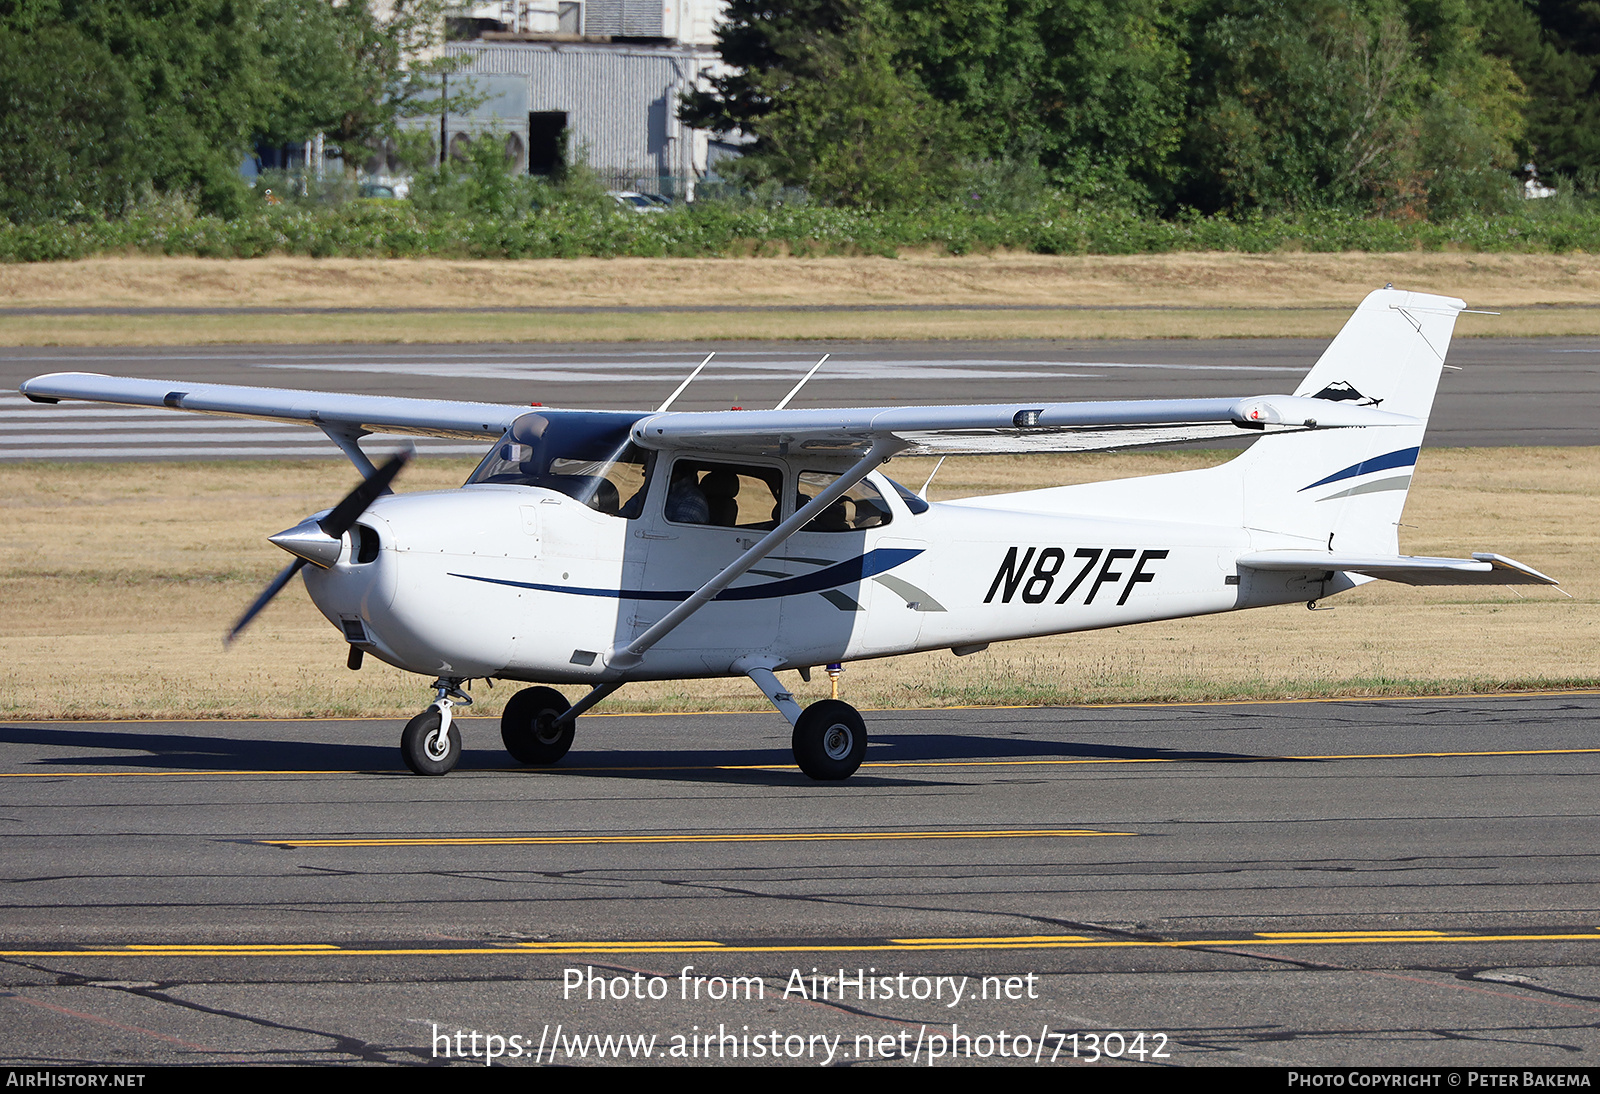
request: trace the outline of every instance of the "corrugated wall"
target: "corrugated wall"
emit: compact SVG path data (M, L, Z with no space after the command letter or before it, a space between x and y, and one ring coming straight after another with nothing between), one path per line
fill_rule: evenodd
M663 35L662 19L663 7L659 0L585 0L584 21L584 33L644 37L659 37Z
M471 57L464 74L524 75L530 83L529 111L565 111L574 152L596 169L667 175L691 175L689 131L676 120L677 99L699 69L713 63L716 55L687 49L568 44L562 45L475 43L448 47L448 53Z

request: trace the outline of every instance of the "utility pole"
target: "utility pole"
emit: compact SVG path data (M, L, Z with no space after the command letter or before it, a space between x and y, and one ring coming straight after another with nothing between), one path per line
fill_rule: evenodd
M442 81L441 92L441 112L439 154L439 168L444 166L447 154L447 137L448 97L448 74L441 76Z

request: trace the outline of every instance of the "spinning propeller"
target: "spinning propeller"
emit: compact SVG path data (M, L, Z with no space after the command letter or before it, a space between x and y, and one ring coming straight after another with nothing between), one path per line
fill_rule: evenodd
M269 541L297 557L270 582L239 619L224 639L225 646L230 645L263 608L279 593L308 562L326 569L337 563L342 547L342 539L376 498L388 490L389 485L409 459L409 453L402 452L394 456L354 489L320 520L309 519L294 527L269 537Z

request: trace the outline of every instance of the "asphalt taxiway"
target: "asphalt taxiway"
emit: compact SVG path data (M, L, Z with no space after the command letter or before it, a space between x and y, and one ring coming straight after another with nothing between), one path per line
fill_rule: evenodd
M992 1063L1025 1055L1062 1066L1087 1061L1090 1037L1144 1063L1593 1066L1600 1051L1600 893L1594 787L1600 766L1600 694L867 713L874 744L859 775L842 784L815 784L793 769L777 714L585 717L572 754L551 770L518 768L500 751L493 721L469 719L462 767L440 780L406 775L396 752L397 724L360 721L0 725L5 904L0 949L0 1057L12 1063L309 1062L485 1062L455 1031L499 1036L503 1063L595 1062L599 1036L657 1037L651 1059L721 1029L711 1062L771 1062L766 1036L783 1061L851 1063L927 1060L934 1047Z
M310 345L119 348L0 348L0 459L164 459L339 456L317 429L164 411L75 403L47 406L27 402L14 389L30 376L62 370L167 379L179 384L221 383L504 403L533 402L552 406L647 410L658 406L708 351L717 351L712 364L674 405L680 410L773 406L825 351L833 357L796 398L795 407L1240 396L1292 391L1327 345L1308 339L1222 339L1214 340L783 342L449 345ZM1430 421L1427 445L1468 446L1600 444L1600 338L1456 339ZM419 450L444 455L480 454L483 443L424 440Z

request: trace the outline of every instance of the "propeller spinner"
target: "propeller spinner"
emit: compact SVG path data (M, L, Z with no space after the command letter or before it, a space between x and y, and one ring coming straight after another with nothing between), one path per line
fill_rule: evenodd
M225 646L230 645L263 608L279 593L308 562L326 569L338 561L343 537L378 496L386 492L390 484L409 459L409 453L402 452L392 457L372 475L363 481L320 520L309 520L269 537L270 542L297 557L277 574L239 619L224 639Z

